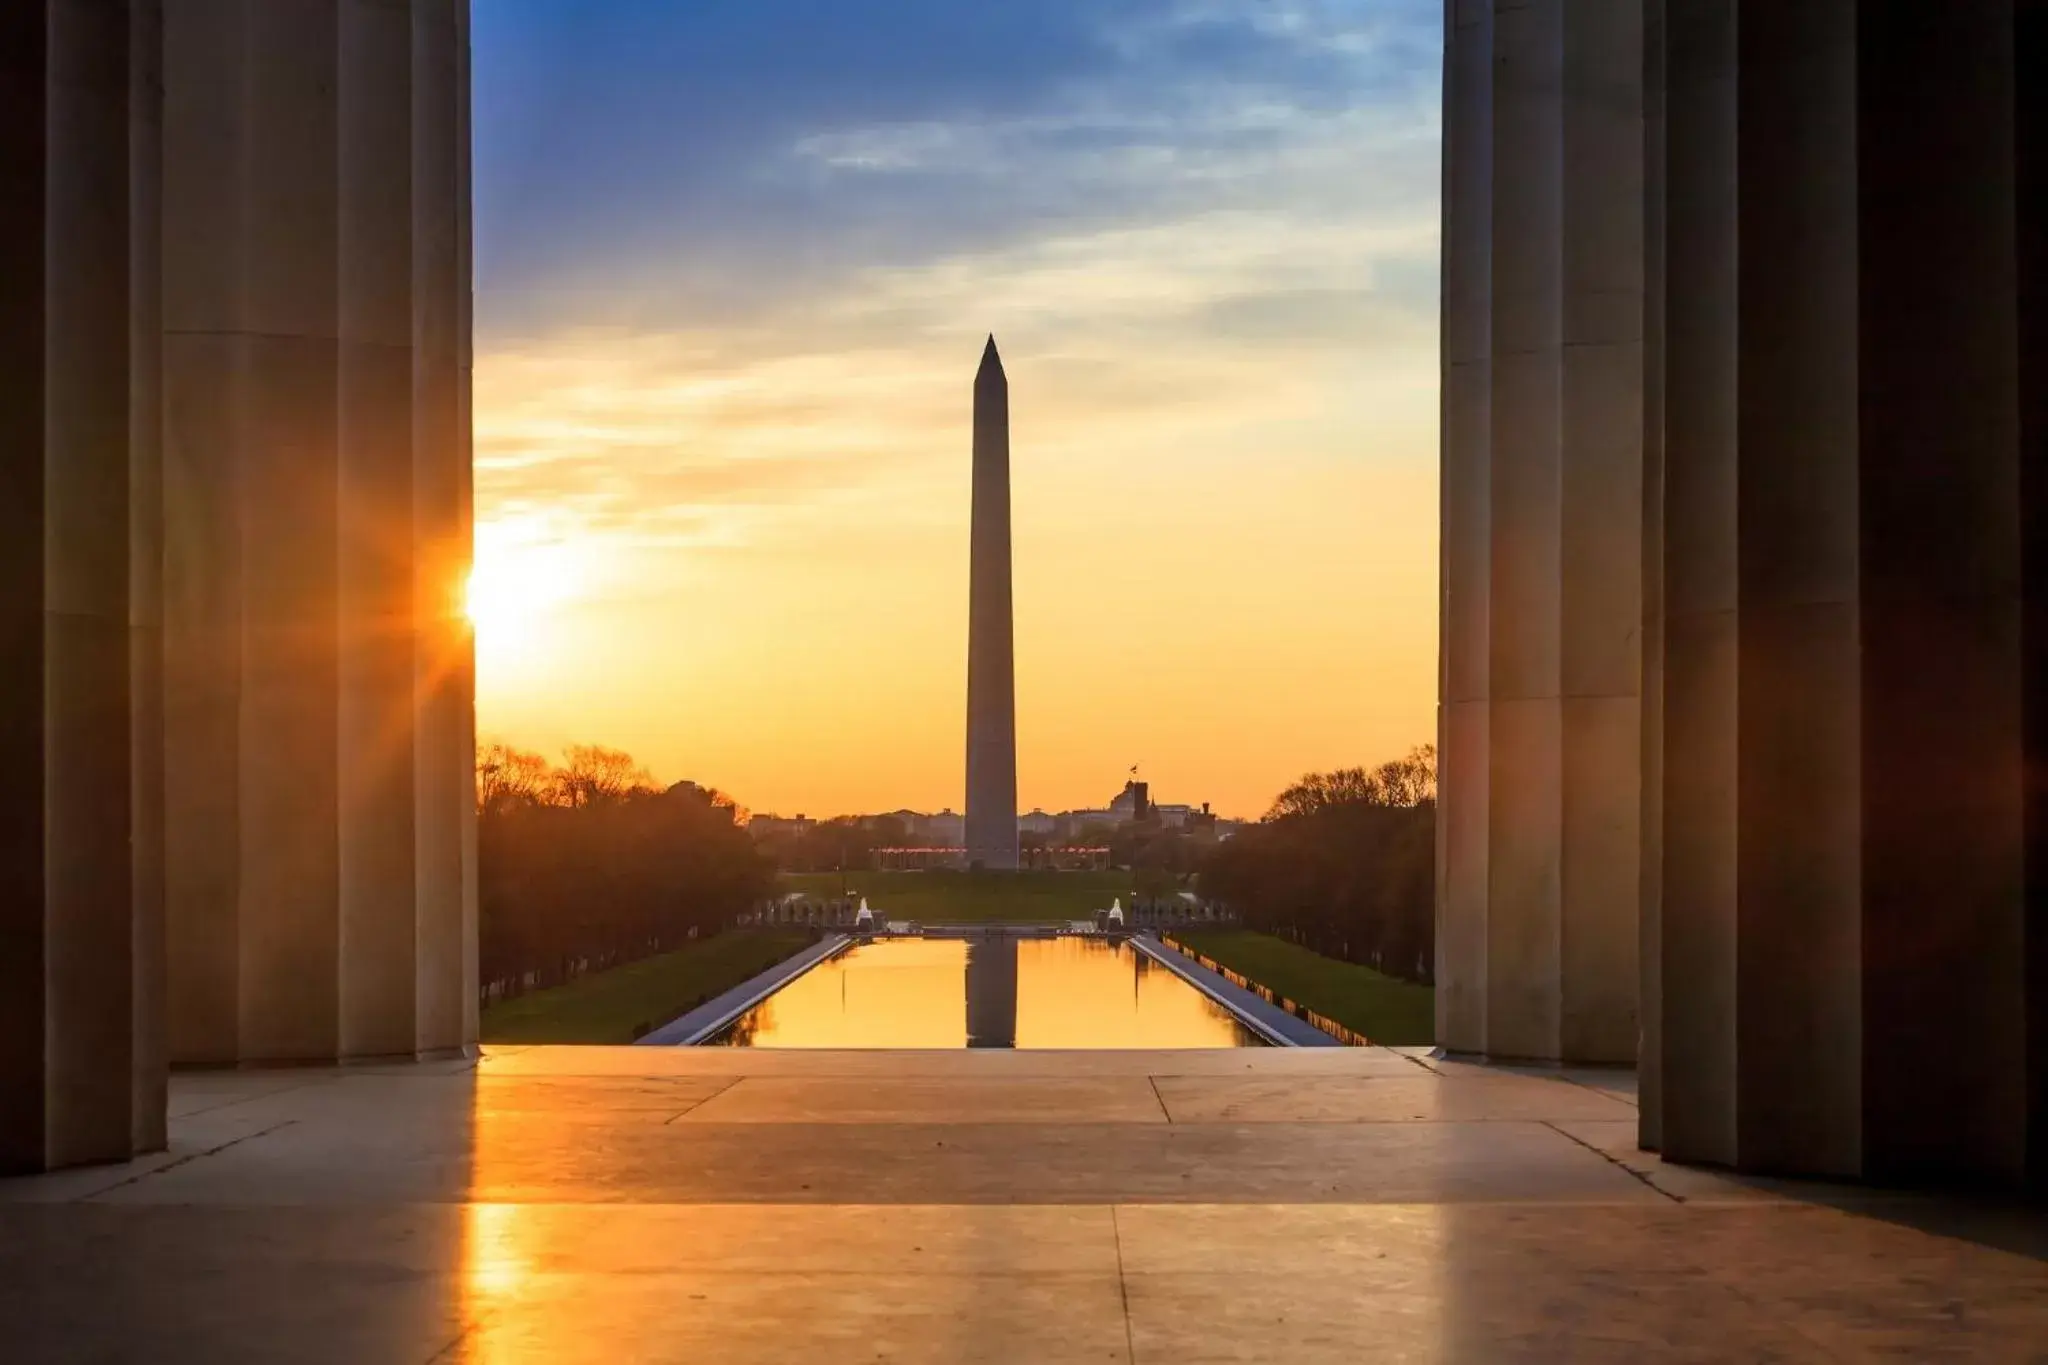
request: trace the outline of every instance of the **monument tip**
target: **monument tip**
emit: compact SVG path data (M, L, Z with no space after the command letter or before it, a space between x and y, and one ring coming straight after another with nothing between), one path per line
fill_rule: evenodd
M981 362L983 369L992 365L998 368L1002 367L1000 357L992 332L988 336Z

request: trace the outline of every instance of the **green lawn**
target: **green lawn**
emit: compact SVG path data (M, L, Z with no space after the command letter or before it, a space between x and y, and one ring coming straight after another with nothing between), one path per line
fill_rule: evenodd
M486 1043L626 1044L634 1041L636 1026L657 1027L800 951L811 939L805 933L785 931L734 931L692 943L683 949L584 977L565 985L492 1004L481 1013L481 1038Z
M1128 905L1132 898L1132 878L1129 872L1062 872L1036 871L1009 873L937 870L850 872L843 875L848 896L866 898L877 917L937 924L1001 921L1051 922L1087 918L1119 896ZM800 891L826 897L838 897L843 882L840 872L782 875L783 891Z
M1427 1046L1434 1041L1433 988L1398 980L1363 966L1328 958L1278 938L1245 930L1172 930L1172 938L1273 991L1330 1018L1377 1043L1395 1046Z

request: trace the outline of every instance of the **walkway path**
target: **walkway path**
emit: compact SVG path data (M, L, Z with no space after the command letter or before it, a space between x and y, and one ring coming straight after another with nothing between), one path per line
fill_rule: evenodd
M1131 940L1134 948L1244 1018L1252 1021L1254 1028L1271 1042L1294 1047L1334 1047L1342 1045L1335 1038L1181 953L1165 946L1150 934L1140 934Z
M811 968L845 950L852 943L848 935L832 933L802 951L681 1016L653 1030L636 1041L641 1046L679 1046L699 1043Z
M1091 1053L980 1051L865 1053L676 1048L491 1048L478 1064L175 1076L172 1154L128 1166L0 1183L0 1317L9 1365L82 1360L365 1362L995 1362L1182 1365L1221 1361L1623 1361L2025 1359L2048 1339L2048 1233L2016 1214L1863 1193L1764 1187L1666 1166L1634 1149L1632 1085L1627 1075L1509 1072L1380 1048Z

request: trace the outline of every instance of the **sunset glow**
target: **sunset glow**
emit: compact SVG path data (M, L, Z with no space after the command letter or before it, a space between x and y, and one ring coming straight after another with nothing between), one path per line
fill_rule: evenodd
M507 673L529 665L560 642L549 638L553 622L588 585L589 548L585 537L545 539L531 527L512 522L478 524L473 566L467 584L465 610L475 630L480 668Z
M1011 385L1019 800L1024 808L1101 805L1138 763L1160 796L1252 815L1302 771L1389 758L1432 736L1435 683L1436 495L1437 8L1411 0L1225 7L1138 3L973 8L937 61L914 22L857 17L796 53L736 9L706 37L692 7L625 6L602 22L563 0L512 0L477 12L479 349L476 375L479 725L485 735L549 753L587 741L628 749L663 778L713 782L757 810L789 813L956 807L962 803L970 388L985 333L999 337Z

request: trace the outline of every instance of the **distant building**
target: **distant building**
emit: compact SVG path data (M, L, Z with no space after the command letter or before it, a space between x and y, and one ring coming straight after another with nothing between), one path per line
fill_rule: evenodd
M911 845L919 847L951 847L964 845L964 817L949 808L934 815L908 809L899 809L877 814L847 817L863 828L874 829L883 821L892 821L900 825L903 833Z
M1108 806L1052 813L1038 807L1015 818L1019 835L1031 835L1048 843L1071 843L1091 827L1116 829L1140 821L1156 821L1161 827L1194 831L1218 825L1208 806L1153 802L1147 782L1129 781ZM932 815L908 809L846 818L870 830L886 819L901 825L906 847L883 850L891 854L891 865L911 867L944 865L950 855L967 849L965 817L949 808ZM818 823L800 815L789 819L767 815L754 817L752 828L763 837L804 833ZM1087 866L1096 854L1091 847L1061 865Z
M877 848L873 855L876 868L887 870L927 870L937 868L955 868L964 864L966 850L956 846L921 846L923 847Z
M1110 804L1110 810L1116 814L1118 824L1147 819L1151 806L1148 783L1133 780L1127 782L1123 790Z
M793 817L786 818L773 815L755 814L750 820L747 826L749 833L758 839L790 835L802 835L813 829L817 825L815 821L800 813Z
M1028 867L1041 870L1106 870L1110 865L1111 850L1107 847L1091 846L1073 846L1058 844L1039 849L1030 850L1026 862Z

